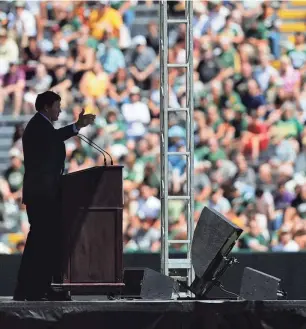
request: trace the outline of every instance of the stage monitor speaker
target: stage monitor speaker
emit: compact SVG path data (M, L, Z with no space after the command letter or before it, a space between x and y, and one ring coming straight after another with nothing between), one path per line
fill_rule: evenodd
M148 268L125 268L124 271L123 281L125 285L123 292L123 296L131 298L154 299L160 299L167 300L172 299L173 295L178 291L179 287L176 281L171 278L153 270Z
M212 287L216 283L215 279L221 276L227 267L231 265L234 261L226 259L243 230L230 221L217 211L211 208L204 207L201 214L194 233L192 244L191 255L192 263L196 276L196 277L190 288L191 291L198 297L203 297Z
M252 268L246 267L244 271L241 283L240 292L240 297L246 300L258 301L269 300L277 300L280 292L280 284L281 280L275 277L259 271Z

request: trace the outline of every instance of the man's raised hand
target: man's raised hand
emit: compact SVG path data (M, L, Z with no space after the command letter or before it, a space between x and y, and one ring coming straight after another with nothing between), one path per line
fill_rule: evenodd
M78 121L76 122L76 126L78 130L84 127L85 127L90 124L94 123L94 121L96 117L96 115L92 114L85 114L84 115L85 111L83 108L81 112L79 115Z

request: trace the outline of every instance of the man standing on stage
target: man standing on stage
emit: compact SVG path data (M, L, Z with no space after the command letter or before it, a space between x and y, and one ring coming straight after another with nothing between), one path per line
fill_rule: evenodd
M14 300L50 300L63 299L63 296L57 296L51 288L52 277L57 273L60 267L59 261L60 245L60 210L61 206L60 197L60 182L64 167L66 153L64 141L77 134L81 128L93 123L96 115L85 115L83 110L80 114L77 122L59 129L53 128L53 122L57 120L61 112L60 103L61 97L50 90L38 95L35 104L37 112L28 123L22 138L24 155L24 163L25 171L23 185L23 203L26 205L30 228L19 271L17 285L14 296Z

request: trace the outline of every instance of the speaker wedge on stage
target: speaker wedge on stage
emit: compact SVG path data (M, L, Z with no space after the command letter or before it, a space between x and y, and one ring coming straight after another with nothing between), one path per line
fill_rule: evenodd
M282 290L280 290L280 285L281 281L280 279L265 273L259 271L252 268L246 267L244 271L241 283L240 292L240 298L247 300L257 301L270 300L275 300L286 297L286 293Z
M206 206L202 211L194 233L191 252L191 258L196 277L189 289L197 298L205 298L205 295L210 291L213 286L220 284L219 279L229 266L230 266L237 261L233 258L227 258L243 230L230 221L217 211Z
M154 299L165 300L169 300L178 292L179 286L177 282L172 278L167 276L148 268L124 268L124 276L123 280L125 285L123 293L125 297L131 298Z

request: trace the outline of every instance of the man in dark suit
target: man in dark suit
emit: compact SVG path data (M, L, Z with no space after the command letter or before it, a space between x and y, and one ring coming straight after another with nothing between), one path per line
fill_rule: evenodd
M55 294L51 287L52 278L60 269L59 259L60 247L60 186L61 176L63 172L66 152L64 141L77 134L80 129L94 122L95 116L90 114L85 115L83 110L80 114L77 122L59 129L53 128L53 122L57 120L61 112L60 103L61 97L50 90L37 96L35 105L37 112L28 123L22 138L23 146L25 171L23 185L23 202L26 206L30 228L19 271L17 284L14 296L14 300L48 300L56 298Z

